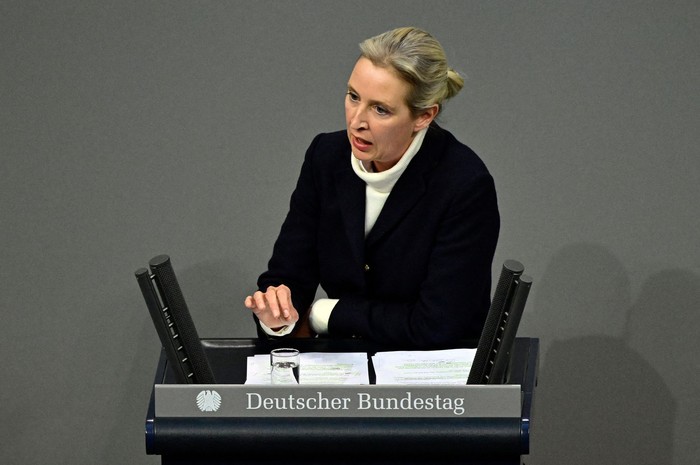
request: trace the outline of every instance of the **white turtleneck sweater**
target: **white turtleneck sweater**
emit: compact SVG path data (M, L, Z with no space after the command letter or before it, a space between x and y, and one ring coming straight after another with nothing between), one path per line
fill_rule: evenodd
M365 223L365 237L369 234L377 219L392 189L412 159L421 147L427 128L417 133L406 151L394 166L387 170L380 172L369 171L363 162L351 154L351 164L356 175L364 181L366 186ZM339 299L322 298L317 300L312 306L309 317L312 329L318 334L326 334L328 330L328 322L332 311ZM263 330L270 335L281 336L288 334L293 330L294 325L289 325L277 331L272 330L261 323Z

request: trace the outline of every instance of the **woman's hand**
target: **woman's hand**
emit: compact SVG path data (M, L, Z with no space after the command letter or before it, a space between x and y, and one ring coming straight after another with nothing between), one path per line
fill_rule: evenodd
M250 309L264 325L274 330L278 330L282 327L298 322L299 314L292 304L291 295L291 290L285 285L278 286L269 286L265 292L257 291L251 296L246 297L244 303L246 307Z

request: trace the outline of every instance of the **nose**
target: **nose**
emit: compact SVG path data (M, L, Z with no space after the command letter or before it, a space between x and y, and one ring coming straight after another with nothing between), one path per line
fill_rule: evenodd
M366 114L364 109L360 107L350 110L349 118L348 120L351 128L357 130L363 129L367 129L368 125L366 118Z

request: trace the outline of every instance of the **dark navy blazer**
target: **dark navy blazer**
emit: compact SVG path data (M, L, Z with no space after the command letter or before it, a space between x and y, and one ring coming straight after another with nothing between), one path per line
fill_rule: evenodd
M420 348L446 347L461 338L479 338L490 303L492 262L497 242L500 223L494 181L479 157L447 131L434 124L429 128L421 147L393 188L373 228L366 238L364 233L366 184L354 173L351 164L351 148L345 131L318 135L308 149L295 190L291 197L290 208L274 247L267 271L259 277L258 286L262 291L270 285L285 284L290 287L295 308L302 313L311 306L319 283L329 298L340 299L329 319L329 336L364 337L381 343Z

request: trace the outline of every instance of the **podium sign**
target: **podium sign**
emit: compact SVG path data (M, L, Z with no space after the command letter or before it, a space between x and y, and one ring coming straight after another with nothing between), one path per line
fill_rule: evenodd
M522 393L519 385L421 386L317 386L293 385L267 386L245 385L175 385L161 384L155 386L155 417L272 418L277 417L374 418L520 418Z

